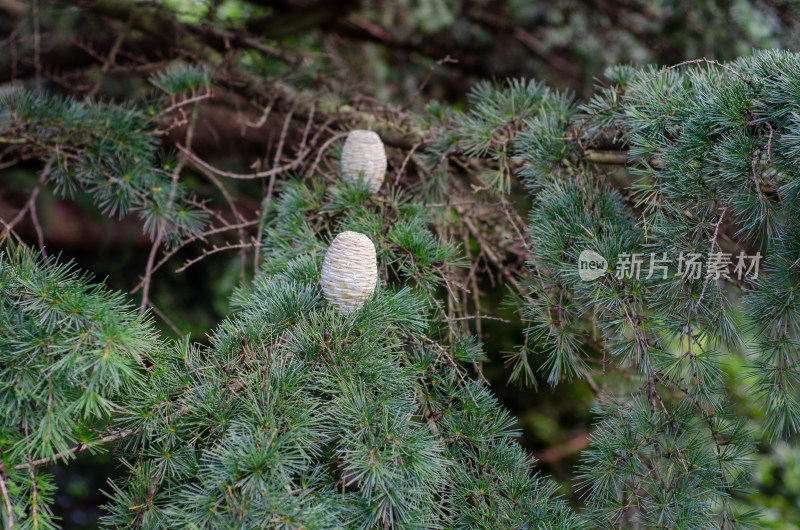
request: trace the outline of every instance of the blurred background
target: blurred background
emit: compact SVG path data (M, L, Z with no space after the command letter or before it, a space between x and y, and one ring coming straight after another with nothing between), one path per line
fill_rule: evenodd
M726 62L758 48L782 48L797 51L800 34L800 0L687 1L683 0L566 0L558 2L527 0L164 0L149 3L130 0L85 0L65 3L48 0L0 0L0 92L16 84L82 98L142 101L148 94L147 76L172 65L212 61L224 80L218 95L203 106L194 138L194 151L217 165L248 173L252 160L271 161L291 102L251 90L250 79L269 80L271 86L304 87L329 100L386 117L421 115L433 100L464 110L468 91L479 79L532 78L582 99L588 98L606 66L620 63L670 65L702 57ZM582 504L572 478L592 428L592 393L582 381L551 388L541 382L536 389L510 386L502 357L522 342L523 328L515 309L504 302L508 294L495 269L480 273L484 313L499 315L509 322L483 321L479 332L492 361L483 368L500 400L518 417L524 446L537 457L542 472L556 479L573 504ZM36 201L47 251L78 264L115 289L130 292L138 285L152 245L137 218L107 218L82 194L65 199L44 188ZM244 267L244 255L235 251L214 253L180 273L173 272L188 260L198 257L203 249L184 247L153 275L151 297L160 314L154 318L166 338L188 333L201 343L228 312L232 289L253 275ZM793 529L800 519L800 446L764 439L758 449L752 506L763 509L765 526ZM83 455L70 466L52 468L60 486L56 506L66 528L95 528L106 479L117 472L114 455ZM0 169L0 218L10 219L23 207L42 165L30 158ZM244 180L227 183L240 211L251 214L259 210L265 182ZM218 188L201 176L187 172L186 183L226 215L232 214ZM530 202L517 184L509 197L524 219ZM36 242L39 237L33 224L23 221L16 230L25 241ZM761 413L755 405L739 398L740 411L758 425ZM728 366L735 394L746 361ZM401 165L405 154L390 150L392 168ZM163 136L168 151L180 128ZM524 256L505 256L516 267Z

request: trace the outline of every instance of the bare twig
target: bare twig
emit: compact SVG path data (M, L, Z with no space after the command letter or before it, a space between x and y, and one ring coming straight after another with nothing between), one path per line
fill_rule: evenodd
M42 257L47 257L47 253L45 248L43 231L41 225L39 221L37 212L36 207L36 197L32 197L30 203L30 217L35 230L37 236L37 240Z
M664 72L684 66L688 65L705 63L717 66L726 70L732 73L741 80L751 87L755 86L753 82L747 79L740 73L729 66L723 64L718 61L704 57L700 59L688 60L665 68ZM649 80L655 79L659 74Z
M589 162L600 164L625 165L628 163L628 151L612 151L594 150L590 149L585 151L585 159Z
M155 256L160 246L163 233L160 229L154 241L153 241L146 265L145 272L142 282L143 287L142 290L142 299L140 307L140 313L144 313L149 304L149 290L152 278Z
M254 122L248 121L246 122L246 126L252 128L259 128L263 126L266 122L270 114L276 99L277 98L273 97L268 104L264 109L263 113L259 120Z
M582 433L567 441L539 452L535 456L537 461L543 463L551 463L556 462L572 454L577 453L589 446L590 442L586 433Z
M312 175L317 168L322 157L329 146L333 143L340 138L344 137L349 133L346 131L335 134L328 139L323 144L320 148L314 161L306 172L305 174L307 177Z
M758 163L760 156L751 156L751 176L753 180L755 189L760 202L763 203L765 199L761 190L761 185L760 180L758 177Z
M40 16L39 9L39 4L38 0L33 0L32 3L33 27L34 31L34 59L36 75L36 86L37 92L41 93L42 89L42 77L41 48Z
M12 529L14 525L13 509L10 500L10 495L6 483L5 478L0 471L0 494L2 494L5 508L7 512L6 525L8 529Z
M232 197L227 190L223 183L211 172L200 166L198 169L220 190L234 215L239 222L238 231L240 240L245 239L245 233L243 227L245 220ZM241 257L242 261L241 274L241 281L244 281L244 273L246 257L245 256L245 250L242 249Z
M491 316L492 315L479 314L474 315L468 315L460 317L444 317L445 320L450 321L455 321L483 319L494 320L506 323L510 323L510 320L504 318Z
M444 356L447 364L451 365L459 379L459 385L468 391L473 402L477 405L477 401L470 388L465 374L452 357L445 347L438 343L427 337L423 337L424 340L437 347L439 351L439 355L437 355L437 362L440 356Z
M161 225L157 234L149 255L142 284L142 301L140 307L140 313L144 313L149 304L149 289L152 277L155 256L162 240L164 233L164 227ZM172 174L172 180L169 198L167 202L167 209L171 206L175 195L180 174L186 162L185 156L177 164ZM186 132L186 136L185 141L189 149L191 148L197 116L197 107L193 107L192 114Z
M223 251L235 249L256 247L256 243L250 243L240 242L238 243L233 243L224 245L219 247L215 245L210 249L204 249L201 255L188 261L174 272L178 273L182 272L192 265L198 262L208 256Z
M173 104L165 108L148 120L148 123L156 120L173 111L182 109L183 107L197 103L204 100L212 98L214 94L211 89L206 89L206 92L201 93ZM174 127L170 127L166 130L156 130L151 133L153 134L164 134Z
M31 480L31 510L30 515L31 519L31 523L34 529L39 529L38 510L37 506L39 489L37 484L34 466L30 466L28 469L29 476ZM30 458L28 458L29 462Z
M479 244L485 254L489 259L505 277L508 282L519 292L524 292L519 282L509 270L504 261L494 250L490 242L486 240L484 233L478 228L472 219L472 217L465 209L455 205L455 202L453 205L469 231Z
M404 172L408 162L412 157L417 148L422 144L416 142L411 148L406 156L397 172L395 180L393 185L397 186Z
M273 168L278 168L280 163L283 149L288 132L289 125L296 108L296 103L294 103L285 118L281 132L281 133L273 162ZM267 191L267 197L271 197L274 186L276 175L277 177L278 172L270 174L270 178ZM296 160L302 160L299 156ZM312 108L312 114L313 112L313 106Z
M431 65L427 74L417 88L415 92L399 109L404 110L411 106L422 93L422 92L427 85L437 68L443 64L450 63L457 64L459 61L448 54L444 58L437 60Z
M189 158L193 162L218 175L229 178L240 179L251 179L264 178L287 171L294 169L302 163L303 159L297 159L287 165L280 167L275 167L269 170L248 174L241 174L219 169L212 166L200 158L185 147L180 144L176 143L176 148Z
M258 223L258 220L251 220L238 224L230 225L226 225L209 229L198 235L194 236L178 245L164 255L153 267L152 272L154 273L163 266L166 262L186 245L197 240L204 240L206 236L212 235L230 230L237 230L241 228L252 226ZM134 294L143 287L143 281L139 281L141 282L128 293Z
M152 303L152 301L148 301L148 307L153 310L154 313L158 316L179 336L183 335L181 331L173 324L169 318Z
M40 465L56 462L67 457L93 447L124 438L134 433L136 429L126 429L101 438L87 444L79 444L71 448L56 454L49 457L45 457L35 460L27 459L26 463L18 464L13 467L19 470L26 469ZM6 470L0 465L0 474Z
M51 168L52 162L48 162L44 168L28 200L24 206L10 222L3 221L4 229L3 233L0 235L1 239L13 231L14 227L23 219L26 214L32 210L35 212L35 202ZM34 219L33 220L35 226L38 222L35 218L35 214L33 214ZM41 244L43 247L43 240L40 239Z
M99 90L110 68L114 63L117 54L122 44L128 35L132 22L132 18L129 18L125 25L123 30L119 32L112 46L106 59L103 63L101 70L95 83L88 93L88 97L94 97Z
M608 401L608 398L594 380L592 376L586 368L585 366L579 365L579 368L583 374L584 378L588 385L594 393L596 397L602 401Z
M707 272L700 295L697 301L693 306L698 309L703 298L711 275L709 273L711 264L711 259L710 259L716 244L720 226L723 220L728 207L727 205L723 207L718 220L715 224L709 250L709 259L707 267Z

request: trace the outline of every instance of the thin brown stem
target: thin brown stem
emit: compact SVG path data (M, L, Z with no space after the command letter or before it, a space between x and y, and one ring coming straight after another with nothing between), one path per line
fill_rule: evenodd
M743 76L743 75L732 68L717 61L704 57L700 59L689 60L673 65L665 69L664 72L688 65L705 63L717 66L726 70L732 73L741 80L751 87L754 87L754 83Z
M293 104L292 108L290 109L285 118L282 128L278 144L273 162L273 168L279 168L280 161L288 132L289 125L296 108L296 104ZM270 178L267 190L267 197L271 197L274 187L276 177L279 172L277 172L270 175ZM313 112L313 107L312 108L312 114Z
M35 471L33 466L27 468L31 482L31 511L30 513L31 523L34 529L39 529L38 504L38 496L39 490L36 479Z
M722 209L720 216L714 227L714 231L711 240L709 251L709 260L707 272L700 295L694 307L698 308L704 296L711 275L709 274L710 270L711 255L712 255L718 238L719 228L723 220L728 207L726 204Z
M168 260L189 243L198 240L205 240L205 237L211 235L227 231L251 226L257 224L258 220L251 220L239 224L229 225L227 224L223 226L213 228L182 242L164 255L153 267L152 272L154 273L164 265ZM143 280L128 293L133 294L143 288Z
M587 161L599 164L622 165L627 165L629 156L628 151L599 150L587 149L584 156Z
M49 172L52 162L48 162L44 168L28 200L24 206L10 222L3 221L4 229L3 233L0 236L2 238L10 233L14 228L25 216L33 208L35 212L35 202ZM34 225L38 222L34 219Z
M13 508L11 504L9 491L8 490L5 479L1 471L0 474L0 493L3 497L3 502L7 513L6 522L7 529L12 529L14 526Z
M215 246L211 249L205 249L201 255L188 261L181 267L175 270L176 274L182 272L192 265L198 262L208 256L223 251L235 249L256 247L256 243L250 243L240 242L238 243L233 243L224 245L220 247Z
M36 460L26 459L26 463L19 464L15 465L13 469L21 470L45 464L54 463L61 459L65 459L70 456L96 446L113 441L119 440L128 436L134 433L135 429L126 429L106 436L87 444L79 444L71 448L51 456L41 458ZM0 474L6 469L0 466Z
M160 318L179 336L183 335L179 329L173 324L169 318L152 303L152 301L148 301L148 307Z
M264 178L287 171L294 169L301 164L302 159L297 159L287 165L279 167L274 167L270 170L262 171L250 174L242 174L216 168L203 160L186 148L180 144L175 144L176 148L189 158L192 162L201 166L217 175L229 178L240 179L251 179Z
M32 3L33 28L34 32L34 57L36 84L37 92L42 93L42 74L41 51L41 38L40 23L39 0L33 0Z
M47 253L45 248L43 231L41 225L39 221L38 214L36 208L36 200L33 196L30 205L30 217L36 233L37 237L37 242L42 256L46 258L47 257Z
M143 287L142 300L140 307L140 313L144 313L149 305L149 288L151 283L155 258L157 252L164 235L165 227L161 225L150 252L146 266L145 272L142 283ZM179 161L174 170L171 177L172 181L171 186L170 193L166 208L169 209L173 202L181 172L185 166L186 158L184 157ZM194 107L187 128L185 141L189 149L191 148L197 115L197 107Z
M211 172L200 166L199 170L204 173L209 180L220 190L234 215L239 222L239 226L238 231L240 240L244 240L245 234L242 224L245 220L232 197L228 192L227 189L221 181ZM246 260L245 249L242 249L241 256L242 265L241 266L241 281L243 282L245 278L245 266Z
M418 147L420 147L421 143L415 143L411 148L401 164L400 168L398 170L394 181L394 185L397 186L401 178L410 159L411 159Z
M103 63L101 70L95 83L88 93L87 97L93 97L98 93L107 74L111 66L114 64L116 56L122 44L127 37L132 23L132 18L129 18L123 30L119 32L106 59Z
M151 283L155 258L157 252L160 246L163 232L160 230L156 236L151 248L146 265L145 272L142 282L142 298L140 306L140 313L144 313L149 304L149 290Z

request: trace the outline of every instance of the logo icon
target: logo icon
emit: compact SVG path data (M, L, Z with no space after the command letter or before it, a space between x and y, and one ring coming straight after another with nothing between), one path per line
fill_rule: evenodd
M608 271L608 263L606 259L598 253L592 250L583 250L579 256L578 261L578 272L582 281L591 281L601 277Z

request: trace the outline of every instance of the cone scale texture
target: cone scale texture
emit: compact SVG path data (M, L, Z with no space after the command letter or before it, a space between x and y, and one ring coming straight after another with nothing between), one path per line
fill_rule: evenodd
M353 130L348 135L343 147L340 161L343 180L347 182L357 182L361 177L368 184L370 191L374 194L379 190L384 180L387 167L387 160L384 146L379 136L375 132L367 130Z
M326 252L322 267L321 278L322 292L327 301L338 310L345 313L351 312L361 307L366 299L374 292L377 284L377 263L375 247L373 243L366 235L350 231L346 231L337 235Z

